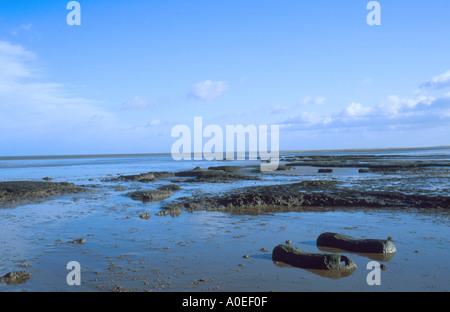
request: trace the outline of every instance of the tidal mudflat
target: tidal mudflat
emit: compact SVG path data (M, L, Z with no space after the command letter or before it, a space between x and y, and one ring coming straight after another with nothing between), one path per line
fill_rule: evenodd
M297 152L283 153L279 170L272 172L259 172L259 163L254 161L173 161L169 155L126 155L79 157L5 158L0 160L0 277L19 276L27 278L0 281L0 291L251 291L447 291L450 287L449 240L450 176L450 149L440 148L406 150L319 152ZM361 238L391 239L398 251L386 258L352 252L344 252L358 268L347 274L330 271L299 268L272 261L272 251L277 245L286 243L310 252L324 252L316 244L317 237L323 232L334 232ZM374 259L382 264L381 285L368 285L366 278L370 270L365 267ZM70 271L65 267L72 260L81 264L81 286L69 286L65 278Z

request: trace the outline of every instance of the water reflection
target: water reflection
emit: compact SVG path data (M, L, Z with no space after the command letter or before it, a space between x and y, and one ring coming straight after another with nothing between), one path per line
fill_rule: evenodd
M340 270L326 270L312 269L300 268L301 269L326 278L333 279L338 279L347 277L351 275L358 268L354 267L350 268L352 269ZM298 268L280 261L273 261L273 262L277 267L284 268Z

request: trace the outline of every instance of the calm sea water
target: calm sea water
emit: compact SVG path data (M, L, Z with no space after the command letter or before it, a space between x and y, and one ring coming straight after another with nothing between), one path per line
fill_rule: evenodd
M44 177L51 177L57 180L71 180L102 177L110 175L143 173L149 171L176 171L190 169L198 166L203 168L220 165L228 164L230 161L198 161L190 160L174 161L170 154L138 154L134 155L93 155L71 156L46 156L0 157L0 181L23 180L40 180ZM450 147L433 148L395 149L382 149L311 151L297 151L280 153L280 158L298 155L308 156L350 155L378 155L382 156L403 155L410 157L415 157L419 160L424 158L429 159L444 159L448 161L450 157ZM233 161L233 165L259 165L259 161ZM355 175L354 171L348 172Z
M239 216L226 213L201 211L193 213L184 212L178 217L155 217L162 203L138 203L123 195L132 190L155 187L170 182L164 179L151 184L116 182L103 182L103 179L120 174L134 174L152 171L173 171L227 164L260 165L252 161L214 162L198 161L173 161L170 155L99 155L70 157L0 157L0 181L25 180L41 180L45 177L97 187L93 193L59 197L45 202L0 209L0 275L13 271L25 270L34 276L24 284L16 285L0 284L0 291L108 291L120 289L163 291L419 291L441 291L450 289L450 235L448 215L442 213L414 211L345 211L282 213L253 216ZM302 249L317 252L315 240L319 234L326 231L339 232L356 237L379 238L394 237L398 251L392 259L385 262L388 269L382 272L382 286L369 286L366 282L368 258L358 255L350 255L359 267L349 277L333 278L302 269L278 267L272 262L270 253L264 252L261 248L271 249L288 239ZM426 149L357 150L346 151L300 151L283 153L281 157L296 155L403 155L420 159L450 159L450 148L430 148ZM198 192L217 192L242 186L261 184L275 184L298 180L299 176L279 175L267 175L262 182L248 181L218 184L188 184L174 197L189 196ZM68 271L65 266L70 261L79 261L83 269L81 286L70 286L65 282ZM355 168L342 168L326 177L352 183L361 179ZM445 191L450 187L445 177L430 183L431 187L417 186L422 192ZM302 175L302 179L324 178L312 170ZM86 244L76 245L69 242L78 237L86 238ZM143 212L150 212L153 216L147 221L138 216ZM374 174L373 179L387 179L386 175ZM251 257L242 258L245 253Z

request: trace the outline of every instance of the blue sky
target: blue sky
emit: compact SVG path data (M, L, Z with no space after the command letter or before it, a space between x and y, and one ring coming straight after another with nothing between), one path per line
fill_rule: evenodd
M381 1L381 26L369 26L366 22L368 0L315 1L287 0L201 0L131 1L81 0L81 25L69 26L66 21L68 1L1 0L0 8L0 156L15 155L146 153L168 152L175 139L171 137L171 129L178 124L193 126L193 116L202 116L204 125L280 125L280 150L400 147L449 145L450 122L450 2L445 0L418 1L412 0Z

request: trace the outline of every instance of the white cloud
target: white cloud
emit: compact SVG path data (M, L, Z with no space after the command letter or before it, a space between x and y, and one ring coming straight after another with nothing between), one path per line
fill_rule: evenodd
M291 109L291 107L290 106L282 105L276 105L272 107L271 112L273 114L285 113L290 111Z
M159 119L155 119L151 120L148 124L148 126L154 126L161 125L162 121Z
M322 119L321 115L315 112L303 112L300 116L300 120L307 125L315 125L321 122L322 120Z
M365 107L361 104L360 103L352 102L349 106L344 109L343 113L345 116L352 117L361 117L366 116L372 112L374 110L373 109L369 107Z
M390 95L377 106L377 110L384 115L395 116L405 110L412 109L420 103L431 105L432 102L435 101L435 98L430 96L429 97L425 96L419 96L415 98L402 98L396 95Z
M292 130L324 130L343 131L354 128L362 129L383 130L388 131L394 129L429 129L442 126L446 126L450 124L450 97L437 98L422 96L414 98L402 98L396 95L391 95L374 107L368 107L356 102L352 102L338 113L328 116L314 112L304 112L297 116L285 120L283 124Z
M374 80L375 79L369 77L364 79L360 82L362 83L360 84L367 85L371 84Z
M299 104L303 106L310 105L320 105L324 103L326 99L325 97L319 96L318 97L306 96L299 101Z
M227 82L221 81L214 82L210 80L198 83L193 86L191 91L189 94L191 97L203 100L213 100L221 95L229 88L229 84Z
M431 80L424 83L419 87L422 89L437 89L450 88L450 70L447 71L439 75L432 78Z
M14 45L4 41L0 41L0 82L4 83L17 81L17 79L24 78L28 78L33 76L32 71L28 63L35 59L35 55L29 51L18 45Z
M144 98L143 98L136 96L134 98L123 103L122 104L122 109L131 110L138 109L142 109L151 108L152 106L150 102Z
M10 33L15 36L19 35L22 31L26 31L26 32L31 30L33 26L33 24L29 23L28 24L24 24L14 28Z
M293 117L285 121L284 124L295 127L299 126L307 128L310 127L319 127L319 128L327 125L332 122L332 118L326 116L322 116L322 115L316 112L304 112L299 115L300 116Z

